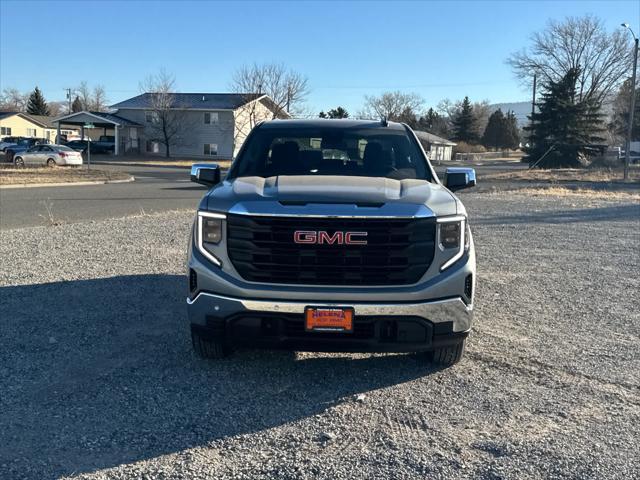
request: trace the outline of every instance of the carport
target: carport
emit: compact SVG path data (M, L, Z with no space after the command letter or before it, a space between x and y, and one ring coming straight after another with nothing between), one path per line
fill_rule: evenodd
M99 135L108 135L112 131L115 138L115 143L114 154L119 155L134 151L139 153L139 141L142 125L114 114L103 112L99 112L81 111L57 118L51 122L56 126L59 139L61 128L68 126L80 127L81 134L81 138L85 139L85 124L91 124L96 129L102 128L104 132Z

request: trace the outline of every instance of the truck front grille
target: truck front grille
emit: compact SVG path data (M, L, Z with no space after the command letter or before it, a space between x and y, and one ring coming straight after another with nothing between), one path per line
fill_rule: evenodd
M434 253L436 224L433 218L406 219L356 218L254 217L239 215L227 215L227 244L229 258L240 275L248 281L264 283L324 285L403 285L415 283L422 277L432 262ZM338 231L367 232L367 245L309 244L294 243L294 231L324 231L331 235Z

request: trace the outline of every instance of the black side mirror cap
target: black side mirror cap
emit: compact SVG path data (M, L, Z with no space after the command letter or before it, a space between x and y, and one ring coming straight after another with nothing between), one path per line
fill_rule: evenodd
M192 164L190 178L192 182L204 185L210 187L220 183L221 177L220 167L216 164Z
M444 184L450 191L455 191L476 186L476 174L474 168L458 167L446 168Z

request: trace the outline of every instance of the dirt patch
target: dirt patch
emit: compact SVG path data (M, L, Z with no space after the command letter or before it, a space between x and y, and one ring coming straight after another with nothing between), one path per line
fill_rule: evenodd
M71 183L82 182L103 181L126 180L130 178L129 174L122 172L93 169L87 171L86 167L78 168L69 167L37 168L18 168L4 167L0 169L0 185L14 185L48 183Z
M546 170L534 169L532 170L522 170L489 174L482 177L483 180L497 180L514 181L537 182L559 183L564 182L623 182L623 169L558 169ZM640 168L635 167L630 170L630 183L640 183Z

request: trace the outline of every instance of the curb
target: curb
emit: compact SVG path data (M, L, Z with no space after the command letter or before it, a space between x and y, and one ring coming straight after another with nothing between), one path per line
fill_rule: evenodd
M114 184L129 183L135 181L135 176L131 176L127 179L115 180L95 181L73 182L48 183L26 184L4 185L0 185L0 190L8 189L27 188L52 187L81 186L99 185L110 184Z

